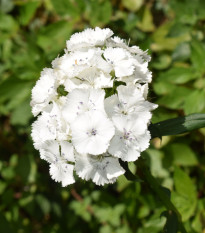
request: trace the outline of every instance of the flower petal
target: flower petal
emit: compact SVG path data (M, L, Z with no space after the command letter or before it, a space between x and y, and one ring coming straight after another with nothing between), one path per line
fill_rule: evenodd
M52 179L53 179L57 182L62 182L62 186L64 187L75 182L73 175L74 166L66 163L55 163L57 164L52 163L51 165L50 163L50 169L49 171Z

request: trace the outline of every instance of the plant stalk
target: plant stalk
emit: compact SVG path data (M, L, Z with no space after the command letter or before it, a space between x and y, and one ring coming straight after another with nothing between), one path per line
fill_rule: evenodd
M175 212L178 218L179 229L181 232L182 233L187 233L183 225L181 216L179 212L172 202L171 202L169 197L159 184L155 177L152 175L149 169L145 163L144 159L140 158L137 162L138 172L140 169L140 178L146 182L149 186L155 195L157 195L161 201L168 211L172 211Z

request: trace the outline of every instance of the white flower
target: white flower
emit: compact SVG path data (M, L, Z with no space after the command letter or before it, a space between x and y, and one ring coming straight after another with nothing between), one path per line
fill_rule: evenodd
M70 162L75 162L74 157L73 148L72 144L66 141L62 141L59 143L56 141L47 141L43 146L41 150L40 149L41 158L47 160L50 164L50 169L49 171L52 178L53 179L58 182L62 182L62 187L66 186L75 182L73 175L74 165L72 164L67 163Z
M50 113L43 112L38 118L32 125L32 131L31 135L34 142L34 146L36 149L40 149L45 142L49 140L53 140L56 139L56 127L55 123L52 118L49 114Z
M63 119L62 112L62 104L65 103L65 97L64 99L63 96L59 98L57 102L53 102L50 106L51 106L51 108L49 112L50 119L49 121L51 126L56 128L56 139L59 140L69 140L70 138L70 128L67 122Z
M104 73L104 72L100 70L95 67L90 67L90 68L83 70L80 74L79 72L78 78L79 78L85 82L83 82L84 84L86 83L88 87L99 88L108 88L113 86L113 80L111 80L111 75L108 73Z
M97 46L103 46L105 43L106 39L112 36L113 34L113 33L110 29L106 28L107 29L101 29L97 27L93 30L94 29L87 29L82 32L73 34L70 39L66 42L68 51L80 50L80 49L92 47Z
M81 154L88 153L94 155L98 155L104 153L107 149L109 145L109 143L114 134L114 127L112 123L102 112L98 111L91 111L87 112L84 112L86 113L80 115L71 123L72 139L73 144L78 153L83 153Z
M118 91L118 95L113 95L105 99L105 109L108 116L112 118L113 117L117 116L126 117L127 119L134 120L132 119L141 117L142 120L146 123L148 123L151 118L152 115L151 115L150 111L155 109L158 106L149 102L144 99L145 93L146 90L144 86L139 85L131 86L126 86L120 85L122 86L118 86L117 91Z
M56 164L50 164L50 168L49 173L50 171L51 178L57 182L62 182L62 186L64 187L71 184L75 182L73 175L74 165L69 164L65 163L60 163Z
M104 113L104 100L105 94L104 90L98 89L74 89L73 91L69 93L67 97L67 101L62 110L62 114L66 122L72 123L71 122L78 116L83 113L88 112L86 111L96 110L100 111Z
M70 130L69 126L63 119L61 115L61 111L59 110L58 105L54 102L53 104L49 105L49 112L43 112L42 115L38 116L38 118L32 125L32 131L31 135L34 142L34 146L36 149L40 149L45 142L49 140L54 140L56 139L61 140L65 140L69 139L70 135Z
M64 84L65 88L66 91L70 92L75 89L78 88L85 89L94 88L98 89L99 88L111 88L113 85L113 79L112 81L111 76L109 73L105 73L101 70L96 68L97 67L88 67L81 71L76 77L67 79Z
M126 49L128 51L133 54L138 55L144 59L146 61L150 61L151 59L151 58L147 53L147 51L144 51L139 48L139 46L133 46L129 47L126 43L125 40L122 39L116 36L112 37L114 38L109 38L107 41L106 45L109 47L118 47Z
M45 142L40 150L40 152L41 158L45 160L50 163L69 162L75 162L74 155L74 153L72 143L65 141L58 142L55 140L51 140L46 142Z
M55 61L55 69L59 70L65 74L61 80L64 80L65 89L69 92L76 88L88 88L92 87L97 88L104 88L113 86L113 82L109 73L111 72L112 66L102 58L102 52L100 48L96 49L90 49L87 51L76 51L65 55L60 58L57 64Z
M131 75L118 78L118 80L124 82L128 85L134 85L139 82L140 83L150 83L152 80L152 73L145 68L146 67L146 63L141 66L137 67L134 68L136 68L133 74Z
M41 74L41 76L32 90L32 98L31 102L32 112L35 117L37 115L46 108L48 104L57 94L56 90L56 88L57 90L55 81L56 77L54 71L51 69L45 68Z
M123 168L121 167L117 158L112 158L109 154L105 154L97 156L90 155L84 154L76 154L76 163L75 168L77 175L83 179L87 180L91 179L94 183L98 185L102 185L115 182L117 177L121 175L125 172Z
M114 124L116 128L116 132L110 143L110 147L108 148L108 152L114 156L120 158L124 161L128 161L128 162L137 160L140 155L140 151L141 152L148 148L150 139L150 134L148 130L147 131L147 126L142 119L128 119L120 117L114 117L113 120Z
M130 54L124 49L122 48L106 48L104 52L104 56L108 63L109 63L112 65L115 72L115 76L118 78L124 76L128 76L133 74L134 70L134 61Z
M146 51L142 51L139 47L135 46L130 47L128 43L118 37L111 37L114 33L109 29L101 29L97 27L94 29L87 29L80 33L75 33L67 42L67 49L65 49L65 54L60 57L55 58L52 63L52 69L44 69L39 80L36 84L32 91L32 98L31 103L33 116L39 116L32 126L32 131L31 135L34 143L34 147L40 152L40 157L48 162L50 167L49 173L54 181L61 182L63 187L75 182L73 172L85 180L91 180L98 185L102 185L115 182L117 178L125 172L119 162L119 158L124 161L136 161L140 155L141 152L148 148L150 139L150 134L148 127L152 116L151 112L158 106L147 101L148 89L148 83L151 82L152 75L148 68L148 64L150 57Z
M76 76L82 71L89 66L90 63L93 57L94 55L95 57L95 50L89 50L87 51L77 51L67 54L66 54L59 58L59 59L58 63L55 63L55 68L60 70L64 72L68 79Z

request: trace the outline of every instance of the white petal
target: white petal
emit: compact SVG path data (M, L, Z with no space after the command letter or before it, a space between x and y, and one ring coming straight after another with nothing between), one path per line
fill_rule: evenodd
M108 62L113 65L113 69L114 67L116 77L128 76L129 75L133 74L134 70L134 66L133 59L130 55L125 49L121 48L107 48L106 50L105 48L104 56L107 61Z
M66 160L71 162L75 162L74 155L73 147L71 143L66 141L62 141L60 142L61 148L61 156L66 159Z
M115 73L116 77L120 77L132 75L134 71L134 68L132 60L130 59L131 60L126 60L118 61L116 65L115 66Z
M117 107L118 107L120 103L117 95L116 94L111 96L107 98L106 98L104 102L105 102L105 110L107 114L110 118L117 112L115 111Z
M84 84L85 83L89 86L93 88L101 88L112 87L113 85L113 80L111 80L111 75L110 77L109 73L105 73L101 70L96 68L97 67L90 67L86 69L85 69L80 73L79 73L78 77L82 80L84 80Z
M110 179L116 178L125 173L125 171L120 165L118 159L110 157L111 158L107 158L107 162L110 162L107 165L106 170L107 174L107 178Z
M64 187L75 182L73 175L74 166L66 163L59 163L55 164L50 164L50 169L49 171L52 179L53 179L57 182L62 182L62 186Z
M59 144L58 142L53 140L54 141L48 141L43 144L42 149L40 149L40 152L41 158L45 160L50 163L54 163L58 161L59 159L60 161L60 151Z

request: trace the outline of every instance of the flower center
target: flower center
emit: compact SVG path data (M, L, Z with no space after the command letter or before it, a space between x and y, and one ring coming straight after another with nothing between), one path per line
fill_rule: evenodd
M92 127L91 131L88 131L87 134L89 136L95 136L97 134L97 130L93 128Z
M126 131L125 127L123 130L124 130L123 136L120 137L120 139L122 139L130 141L130 142L134 139L131 135L132 132L130 131Z
M97 134L97 130L93 129L92 128L91 135L96 135Z

